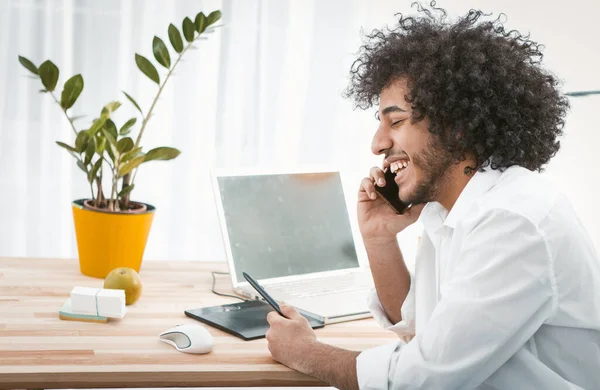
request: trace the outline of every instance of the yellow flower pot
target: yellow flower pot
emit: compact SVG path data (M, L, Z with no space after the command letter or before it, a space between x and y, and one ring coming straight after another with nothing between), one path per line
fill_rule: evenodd
M97 210L86 207L83 199L72 202L72 206L79 259L80 271L85 275L100 278L105 278L109 272L118 267L129 267L139 273L155 210L153 206L146 204L146 211L139 213L122 213Z

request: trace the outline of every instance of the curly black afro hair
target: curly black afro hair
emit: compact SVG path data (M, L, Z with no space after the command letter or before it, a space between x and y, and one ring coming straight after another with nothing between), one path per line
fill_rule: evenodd
M376 30L366 35L366 42L360 49L358 58L351 67L350 82L345 95L353 99L356 107L365 109L377 104L381 91L397 78L406 77L410 91L405 98L412 106L412 122L428 117L430 133L439 137L440 142L456 161L465 161L467 154L476 158L476 166L467 168L465 174L489 165L493 169L502 169L515 165L538 171L559 151L565 113L569 107L567 99L557 91L558 79L540 67L542 58L541 45L514 30L506 32L499 17L490 21L483 20L488 14L473 9L452 23L446 20L446 12L432 1L428 10L417 3L419 15L415 17L400 16L398 25L394 29Z

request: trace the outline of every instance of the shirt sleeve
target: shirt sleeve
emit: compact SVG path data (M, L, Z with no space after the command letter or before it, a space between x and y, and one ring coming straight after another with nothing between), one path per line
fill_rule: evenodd
M423 330L407 344L401 341L364 351L357 358L357 377L360 389L471 389L480 385L521 348L556 310L556 288L551 258L545 239L534 224L522 216L503 210L490 210L483 215L465 236L456 265L448 265L449 274L440 288L441 298Z
M368 296L368 306L373 317L380 325L386 329L394 332L400 337L413 336L415 331L415 296L414 279L413 274L409 272L410 276L410 284L409 291L401 307L401 321L395 324L390 321L379 299L375 287L371 290Z

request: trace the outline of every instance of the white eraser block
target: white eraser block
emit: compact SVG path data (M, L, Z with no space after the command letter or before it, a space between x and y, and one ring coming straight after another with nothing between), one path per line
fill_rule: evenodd
M78 286L72 289L70 294L71 298L71 309L74 314L96 315L106 317L123 318L126 312L125 305L125 295L124 290L81 287Z
M125 295L124 290L118 289L102 289L98 294L98 301L99 305L98 307L99 315L109 317L115 317L122 318L125 314L126 310L125 309Z
M96 298L95 296L99 289L95 288L80 287L76 287L72 289L70 294L73 313L78 314L97 315Z

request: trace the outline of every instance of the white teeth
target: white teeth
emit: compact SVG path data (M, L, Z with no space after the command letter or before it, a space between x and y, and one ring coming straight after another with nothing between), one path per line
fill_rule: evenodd
M392 173L396 173L401 170L408 167L409 163L408 161L395 161L397 162L392 162L390 165L390 170Z

